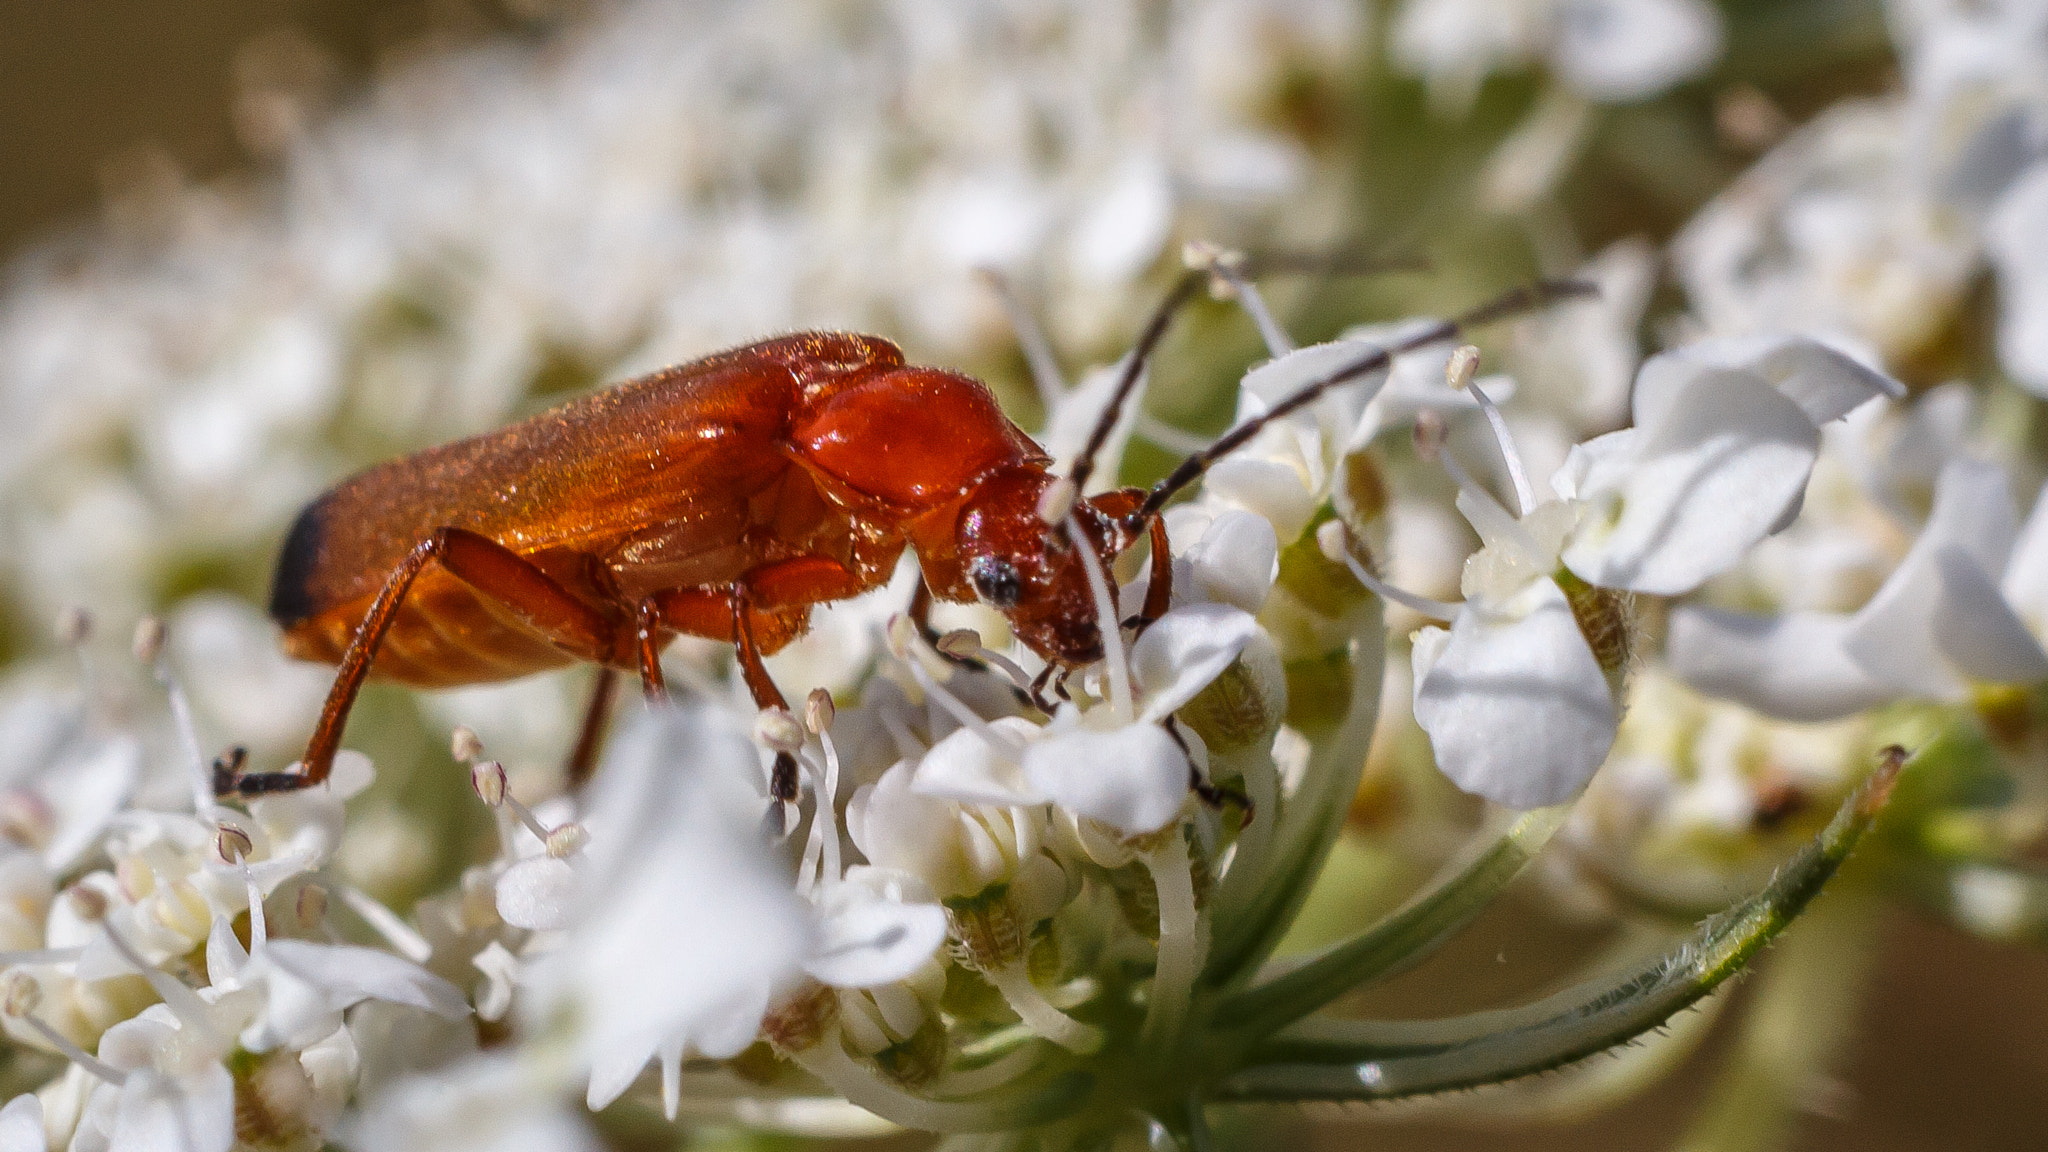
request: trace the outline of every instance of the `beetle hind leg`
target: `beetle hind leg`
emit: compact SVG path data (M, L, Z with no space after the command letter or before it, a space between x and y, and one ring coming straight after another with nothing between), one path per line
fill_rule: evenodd
M613 624L527 560L489 538L460 528L442 527L415 546L391 572L349 643L298 770L245 774L237 761L216 763L213 782L216 794L249 796L307 788L327 780L349 712L417 576L433 560L475 590L508 607L528 625L555 644L587 660L603 661L612 649Z

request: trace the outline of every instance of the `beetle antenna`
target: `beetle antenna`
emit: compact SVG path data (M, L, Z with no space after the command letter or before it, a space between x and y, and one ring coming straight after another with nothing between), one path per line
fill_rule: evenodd
M1597 287L1585 281L1540 281L1513 289L1460 315L1436 323L1410 337L1366 353L1358 359L1301 388L1260 415L1229 430L1208 447L1187 457L1172 473L1155 485L1130 519L1140 522L1157 514L1172 497L1198 479L1215 462L1249 441L1266 425L1309 404L1330 389L1386 368L1395 357L1456 337L1468 329L1561 300L1597 296Z
M1188 250L1197 257L1154 311L1126 360L1116 388L1069 474L1076 492L1083 492L1094 470L1096 459L1111 434L1144 369L1147 360L1155 352L1176 312L1193 298L1198 288L1219 277L1216 257L1222 250L1194 243ZM1404 255L1385 257L1354 250L1327 254L1273 253L1238 258L1230 265L1225 281L1244 285L1257 276L1294 274L1313 275L1366 276L1387 272L1426 269L1427 261ZM1015 317L1016 309L999 274L984 273L985 279L1005 297L1005 306ZM1252 312L1269 344L1274 327L1269 316L1261 320L1262 305Z
M1175 314L1194 296L1195 292L1208 278L1207 272L1190 270L1182 275L1154 311L1125 361L1117 386L1076 460L1069 477L1076 493L1084 492L1095 466L1096 458L1109 438L1129 397L1143 373L1147 361L1162 339Z

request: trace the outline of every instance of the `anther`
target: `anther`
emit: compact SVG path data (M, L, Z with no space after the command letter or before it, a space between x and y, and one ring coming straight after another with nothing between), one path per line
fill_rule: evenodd
M458 725L453 730L451 737L451 755L459 763L474 763L483 753L483 744L474 730L465 725Z
M764 708L757 713L753 731L754 739L763 746L779 753L794 754L803 748L806 736L805 729L785 708Z
M89 923L96 923L104 919L108 911L109 905L107 897L96 889L80 884L75 884L65 891L65 896L80 919Z
M146 615L137 622L132 639L131 649L135 659L145 666L154 666L162 654L167 640L167 628L161 619L152 615Z
M244 863L253 853L254 847L252 839L246 831L232 823L220 823L217 828L214 848L219 858L224 862L236 865Z
M57 816L49 803L38 793L25 789L14 789L0 794L0 836L21 847L38 850L48 845L56 832Z
M1447 438L1447 428L1442 416L1433 410L1424 410L1416 415L1413 436L1417 453L1426 462L1435 462L1440 456Z
M75 606L65 606L58 614L54 623L55 636L64 647L73 648L81 646L91 636L93 621L91 615L82 608Z
M479 798L489 807L495 809L503 805L507 796L507 774L501 762L493 760L476 763L471 770L472 786Z
M66 1036L34 1014L43 996L39 982L27 973L17 971L9 974L0 985L0 1009L6 1016L20 1021L40 1036L57 1052L100 1080L112 1085L121 1085L127 1074L85 1052Z
M1477 345L1465 344L1457 348L1452 354L1446 366L1446 380L1451 390L1460 391L1467 389L1475 378L1481 355Z
M553 859L564 859L581 850L589 842L589 834L583 826L573 822L563 824L550 831L545 841L545 849L548 856Z
M326 889L317 884L306 884L299 889L294 904L294 916L300 930L309 930L318 926L325 920L329 905L329 897Z
M1078 490L1070 478L1062 477L1055 480L1041 493L1036 508L1038 517L1048 525L1057 525L1066 519L1073 509L1078 498Z
M4 1012L8 1017L22 1018L29 1016L40 1006L43 994L40 982L26 972L16 971L9 973L5 981Z
M982 650L982 639L978 632L972 629L964 628L951 631L939 637L935 643L937 650L943 654L962 659L970 659L976 657Z
M1315 536L1319 551L1328 560L1334 563L1342 564L1349 555L1348 542L1348 532L1342 520L1332 519L1325 522L1318 527Z
M805 712L805 727L814 734L822 735L830 730L836 716L836 708L830 692L823 688L813 688L807 696Z

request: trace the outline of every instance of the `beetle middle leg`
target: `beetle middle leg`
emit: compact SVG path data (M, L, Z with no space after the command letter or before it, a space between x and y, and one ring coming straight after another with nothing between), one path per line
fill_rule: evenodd
M600 666L592 684L591 693L575 744L565 763L564 780L571 790L579 788L592 776L613 702L616 698L619 679L619 670L610 666Z
M789 612L807 613L814 602L847 598L868 589L862 577L833 561L816 557L798 557L761 566L729 586L669 590L650 595L642 605L643 635L650 624L664 629L732 641L742 677L758 709L790 710L787 702L764 664L764 646L755 628ZM771 775L770 794L778 802L793 802L798 796L797 762L792 754L778 751Z
M350 642L297 771L244 774L235 769L216 773L216 794L245 796L307 788L327 779L350 710L416 578L430 561L436 561L469 587L508 608L525 624L558 646L582 658L602 662L610 653L613 624L604 614L579 599L526 559L484 536L457 527L440 527L414 547L391 572Z

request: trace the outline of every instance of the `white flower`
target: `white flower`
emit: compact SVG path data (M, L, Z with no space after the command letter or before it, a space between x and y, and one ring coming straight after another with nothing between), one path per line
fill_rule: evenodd
M1975 237L1932 202L1908 166L1912 161L1897 105L1847 101L1817 116L1722 192L1672 242L1673 261L1693 307L1713 334L1731 335L1792 330L1836 334L1873 346L1887 364L1899 364L1930 348L1947 328L1966 293L1977 256Z
M1442 111L1463 111L1487 74L1542 59L1566 83L1593 100L1624 103L1653 96L1708 67L1719 56L1722 35L1719 13L1703 0L1406 0L1395 18L1392 49L1398 63L1430 81L1432 99Z
M449 1019L464 1019L471 1013L466 999L453 985L399 956L369 948L289 939L266 940L253 954L243 948L224 919L218 919L207 946L210 989L223 995L249 989L263 997L259 1012L239 1033L239 1045L251 1052L309 1049L342 1028L342 1011L369 998L416 1009Z
M1577 508L1561 501L1544 504L1517 521L1484 496L1460 492L1459 502L1486 544L1465 563L1465 599L1448 631L1430 626L1416 633L1413 650L1415 719L1429 734L1439 768L1460 788L1521 810L1546 806L1575 797L1599 767L1613 741L1619 711L1607 670L1591 647L1562 588L1554 578L1560 546L1576 520Z
M1030 807L1050 803L1074 815L1095 819L1132 836L1157 831L1178 816L1187 794L1190 768L1187 751L1160 725L1238 659L1258 630L1246 611L1226 604L1198 603L1175 609L1153 623L1131 649L1131 664L1137 712L1124 718L1107 702L1086 710L1065 704L1045 728L1019 719L999 720L983 728L963 727L938 743L918 766L911 787L917 793L960 801Z
M579 866L576 908L561 946L537 962L523 1016L537 1026L560 1008L577 1012L575 1059L590 1070L588 1099L594 1109L615 1100L657 1054L669 1075L687 1051L722 1059L750 1045L773 998L794 985L813 946L807 906L773 872L757 839L759 800L750 782L757 771L756 753L743 732L706 704L650 711L620 732L594 784L587 824L591 837Z
M1588 506L1579 529L1562 554L1566 566L1591 584L1661 595L1682 594L1732 566L1750 546L1787 524L1798 511L1819 448L1819 427L1877 395L1903 396L1903 386L1812 340L1796 337L1709 340L1651 358L1640 371L1633 401L1634 426L1575 447L1554 487Z
M40 1100L33 1094L23 1094L12 1099L0 1111L0 1152L47 1152L48 1145L44 1127L43 1107Z
M373 1096L343 1132L343 1144L354 1152L408 1152L430 1148L442 1152L521 1152L541 1148L554 1152L597 1152L602 1147L581 1117L571 1113L545 1069L533 1067L512 1053L473 1056L431 1073L406 1077Z
M2012 377L2037 395L2048 395L2048 163L2041 163L2016 182L1997 207L1986 228L1986 250L1999 274L2000 312L1998 335L2001 360Z
M2048 516L2040 500L2022 531L2002 469L1967 457L1948 463L1937 482L1934 509L1908 554L1869 602L1853 615L1797 612L1766 619L1702 608L1685 608L1673 616L1670 652L1675 669L1698 688L1788 719L1831 719L1897 697L1962 698L1972 683L2031 683L2048 676L2048 657L2037 638L2048 614Z
M1749 548L1796 515L1818 449L1819 425L1874 396L1897 392L1899 386L1808 339L1710 341L1651 359L1637 377L1634 426L1577 446L1552 484L1563 497L1515 517L1460 472L1458 505L1485 543L1467 562L1462 585L1466 597L1449 630L1424 628L1413 649L1415 717L1431 738L1439 766L1459 787L1516 808L1546 807L1577 795L1605 759L1619 722L1618 696L1629 650L1627 608L1608 589L1676 596L1735 565ZM1582 584L1561 583L1560 565Z

